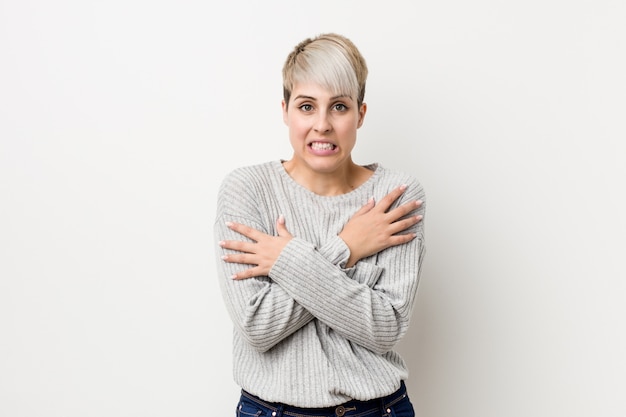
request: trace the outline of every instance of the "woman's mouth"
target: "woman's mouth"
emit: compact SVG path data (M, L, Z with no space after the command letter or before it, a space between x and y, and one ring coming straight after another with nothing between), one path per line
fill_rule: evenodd
M326 142L313 142L309 145L313 151L331 151L335 149L336 145Z

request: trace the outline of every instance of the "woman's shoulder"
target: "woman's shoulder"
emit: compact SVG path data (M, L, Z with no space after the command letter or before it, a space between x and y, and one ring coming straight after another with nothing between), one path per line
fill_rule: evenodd
M238 167L233 169L225 175L222 181L222 187L236 185L250 185L264 182L271 178L274 178L277 174L276 166L277 162L275 160L262 163Z
M407 191L406 193L412 197L424 200L425 196L424 187L417 177L417 176L409 172L385 167L380 164L372 164L375 168L378 176L380 184L386 186L390 190L401 185L407 185Z
M275 177L275 163L271 162L261 163L261 164L238 167L233 169L224 176L218 191L217 198L218 216L227 213L232 217L242 216L244 217L257 212L259 207L259 202L263 201L272 185L272 178Z

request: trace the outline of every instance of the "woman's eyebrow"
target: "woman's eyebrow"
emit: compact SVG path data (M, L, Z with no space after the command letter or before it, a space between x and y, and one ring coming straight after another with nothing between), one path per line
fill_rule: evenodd
M299 95L295 97L294 100L301 99L316 101L316 98L309 96L303 95Z
M303 95L299 95L295 97L294 100L301 99L316 101L317 100L315 97ZM339 98L344 98L351 99L351 96L346 94L339 94L341 95L334 96L330 98L331 102L333 100L341 99Z

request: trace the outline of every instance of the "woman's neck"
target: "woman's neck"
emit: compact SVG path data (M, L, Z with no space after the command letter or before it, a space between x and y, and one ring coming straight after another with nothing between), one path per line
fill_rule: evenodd
M296 164L293 159L283 162L283 167L290 177L296 182L316 194L324 196L335 196L345 194L357 188L369 179L374 172L364 167L356 164L351 161L346 165L331 172L317 172L297 164Z

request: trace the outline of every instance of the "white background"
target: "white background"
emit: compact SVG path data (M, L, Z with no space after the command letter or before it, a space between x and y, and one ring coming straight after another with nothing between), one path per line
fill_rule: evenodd
M370 108L354 156L358 163L380 162L387 167L409 171L421 180L429 196L426 223L428 250L411 330L400 347L410 367L409 390L419 417L623 417L626 413L626 310L625 225L626 3L620 0L441 1L241 2L114 0L0 0L0 411L2 417L232 416L239 392L231 377L231 328L216 281L212 229L216 191L223 176L234 167L292 155L280 111L282 62L293 46L306 37L332 30L356 42L371 67L366 99Z

